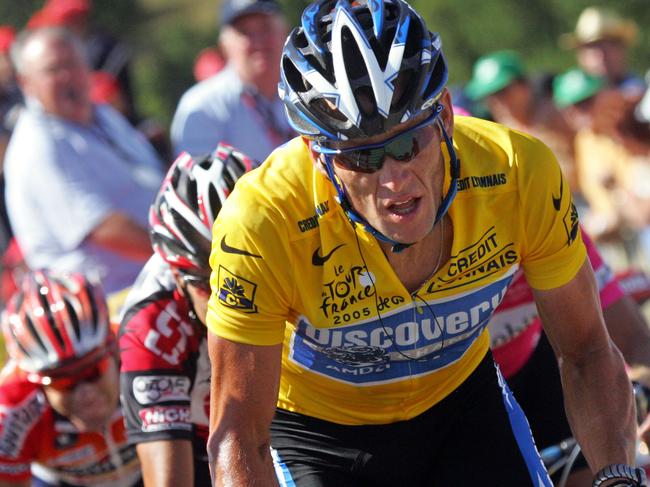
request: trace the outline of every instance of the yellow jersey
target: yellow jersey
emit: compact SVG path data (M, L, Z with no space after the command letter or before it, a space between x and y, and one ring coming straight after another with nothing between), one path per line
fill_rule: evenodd
M416 293L409 293L390 266L377 241L360 226L352 224L336 200L334 187L313 164L307 145L300 137L275 150L262 166L242 177L221 211L213 229L211 295L206 324L214 334L236 342L257 345L284 344L278 407L341 424L381 424L407 420L425 411L456 389L473 371L489 349L488 318L501 301L514 273L521 265L531 286L540 290L562 286L573 278L583 263L586 255L569 189L550 150L534 138L490 122L467 117L456 117L453 142L460 160L461 176L457 183L458 193L449 210L454 233L451 257ZM444 187L451 183L447 173Z

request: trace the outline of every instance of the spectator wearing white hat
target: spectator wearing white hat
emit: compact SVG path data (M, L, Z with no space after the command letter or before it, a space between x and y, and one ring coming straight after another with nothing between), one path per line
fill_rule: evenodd
M633 20L623 18L616 12L607 8L591 6L583 10L577 21L574 32L565 34L560 37L560 43L563 47L575 49L577 63L582 70L593 76L603 77L611 86L619 88L628 97L637 101L644 88L644 80L629 70L627 55L630 48L637 42L638 34L638 27Z

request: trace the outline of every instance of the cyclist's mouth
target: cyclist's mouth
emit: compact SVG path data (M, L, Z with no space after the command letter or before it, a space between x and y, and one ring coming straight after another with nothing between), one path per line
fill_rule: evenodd
M398 216L406 216L416 212L420 204L421 198L418 197L414 198L410 198L403 201L399 201L391 204L387 207L389 212Z

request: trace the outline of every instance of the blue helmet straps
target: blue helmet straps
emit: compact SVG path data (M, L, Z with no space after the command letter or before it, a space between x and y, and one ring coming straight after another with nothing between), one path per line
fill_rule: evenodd
M400 243L383 234L376 229L363 217L354 209L346 195L344 188L334 172L333 163L334 156L330 154L322 154L325 162L325 166L327 173L335 188L337 193L337 200L345 212L351 222L361 224L365 230L379 240L388 243L392 245L391 252L398 253L411 246L415 243ZM443 137L449 155L450 163L450 186L439 207L435 218L434 225L438 223L444 216L447 212L457 192L457 182L460 176L460 161L457 157L454 149L452 139L445 130L444 125L439 118L437 123Z

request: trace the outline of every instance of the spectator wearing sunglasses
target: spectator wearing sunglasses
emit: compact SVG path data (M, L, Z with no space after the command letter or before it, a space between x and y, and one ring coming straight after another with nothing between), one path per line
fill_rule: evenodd
M119 401L118 375L119 367L114 335L110 328L106 302L102 288L79 274L56 275L38 271L26 274L2 315L2 327L10 358L0 376L0 486L46 486L141 485L141 472L135 449L128 445Z
M333 485L414 486L447 485L551 486L522 412L491 358L487 325L519 267L530 283L547 335L560 362L569 420L591 469L601 479L594 485L644 485L641 472L633 469L635 437L634 403L621 356L609 337L598 305L597 288L586 254L569 188L551 151L537 139L492 122L469 117L454 118L441 39L404 0L320 1L309 4L284 46L279 90L290 122L301 136L276 149L263 164L238 183L213 226L211 292L206 322L212 371L209 453L214 485Z
M211 228L215 218L239 177L252 167L252 161L229 146L220 145L212 155L193 158L185 152L173 163L150 210L150 232L155 254L145 266L126 300L119 341L122 362L121 393L129 439L135 445L142 464L145 486L204 486L210 484L206 448L208 428L210 371L204 322L210 292L208 259L210 251Z

